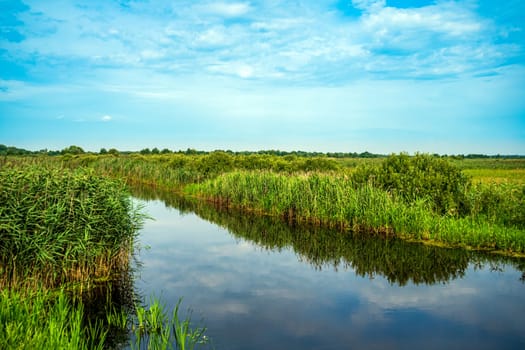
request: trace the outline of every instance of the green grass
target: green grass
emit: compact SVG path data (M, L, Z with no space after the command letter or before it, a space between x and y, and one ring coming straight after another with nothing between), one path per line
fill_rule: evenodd
M123 182L98 175L91 169L83 167L71 170L55 163L32 164L31 158L29 162L19 162L14 166L3 166L0 171L0 349L103 349L109 344L110 329L119 328L121 334L139 330L139 344L130 342L132 348L171 349L175 343L178 349L191 349L205 338L203 328L191 328L189 319L180 320L177 308L169 320L157 299L148 310L141 306L126 311L119 308L109 299L102 305L95 299L96 315L84 309L87 292L102 284L123 283L123 276L129 273L131 256L137 232L145 218L133 204ZM134 321L140 321L140 327L135 327Z
M525 232L523 228L523 192L514 191L515 198L511 198L512 189L506 192L499 193L489 188L482 190L475 189L473 193L481 192L481 196L472 199L472 213L465 216L435 213L429 196L407 202L405 199L368 184L356 186L350 177L319 174L297 175L293 176L268 172L231 172L203 183L185 187L187 194L206 198L226 206L232 206L271 215L281 216L285 219L384 235L402 237L406 239L446 244L452 246L460 246L472 249L502 250L511 253L525 253Z
M393 155L383 158L306 158L294 156L256 155L235 155L222 152L215 152L207 154L189 155L182 154L107 156L88 155L53 157L8 157L3 160L8 164L21 163L34 163L53 168L91 168L98 174L124 179L135 185L147 185L209 199L227 206L238 206L247 211L279 216L291 221L295 220L333 227L390 235L439 244L456 245L474 249L502 250L509 254L524 254L525 200L525 159L470 159L435 157L427 155Z
M134 337L130 344L132 349L146 349L150 350L163 349L169 349L192 350L198 345L207 344L209 340L205 334L206 328L192 325L191 316L191 312L184 319L180 313L180 307L182 299L179 300L170 317L164 305L162 305L158 299L153 298L148 307L141 306L136 308L136 315L131 322L131 327Z
M82 304L74 304L70 302L69 298L63 290L52 292L39 290L35 291L20 291L8 289L2 289L0 293L0 349L62 349L66 350L73 349L103 349L106 332L99 324L84 324L83 319L84 312Z
M474 183L480 183L489 184L493 183L500 184L502 183L507 184L512 184L525 185L525 169L496 169L479 168L475 169L466 169L462 172L471 177Z
M62 289L52 291L39 289L27 291L8 289L0 290L0 349L61 349L65 350L80 349L103 349L108 347L109 328L115 327L130 335L129 342L118 344L122 346L127 345L132 349L165 350L169 349L190 350L198 346L208 344L209 340L205 334L206 328L193 325L191 318L191 312L185 317L180 314L180 299L169 318L167 309L157 298L153 298L149 306L136 306L132 314L117 310L110 304L106 306L105 317L86 321L84 304L78 299L73 298Z
M470 169L486 169L490 170L497 169L506 169L510 170L515 169L525 169L525 158L520 158L485 158L463 159L447 158L450 162L459 168L463 170Z

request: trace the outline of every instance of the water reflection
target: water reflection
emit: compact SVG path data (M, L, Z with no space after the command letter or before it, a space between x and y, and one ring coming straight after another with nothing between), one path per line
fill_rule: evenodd
M135 291L134 280L135 273L131 266L131 261L114 271L111 279L102 282L98 282L90 288L77 292L73 291L74 300L80 299L84 308L84 322L86 326L89 324L102 326L107 332L104 344L104 348L109 349L117 349L126 347L129 343L129 333L127 329L108 324L107 313L123 313L127 315L131 315L138 299Z
M193 213L210 222L227 229L236 238L254 243L267 250L276 251L291 247L301 261L308 263L320 270L328 268L339 269L352 269L359 276L373 278L379 275L384 277L391 283L403 286L409 283L416 284L429 284L444 283L463 276L470 264L477 269L487 266L493 271L501 271L507 263L523 273L520 281L525 281L525 259L516 259L460 249L449 249L410 243L397 239L388 239L366 236L306 225L291 225L278 218L265 216L249 215L240 211L219 207L209 203L194 200L167 192L145 187L134 187L133 195L148 200L162 200L167 207L175 208L183 213Z
M525 335L521 329L525 319L525 285L519 280L524 270L522 261L459 250L442 249L411 244L396 240L370 239L309 227L294 227L269 217L256 217L233 211L222 211L209 205L177 197L168 193L136 190L135 195L148 200L145 207L156 220L146 224L140 238L142 243L152 248L141 252L140 258L144 265L134 286L145 295L157 294L170 306L183 296L185 305L191 305L198 319L203 318L216 349L389 349L441 349L445 348L508 349L525 349Z

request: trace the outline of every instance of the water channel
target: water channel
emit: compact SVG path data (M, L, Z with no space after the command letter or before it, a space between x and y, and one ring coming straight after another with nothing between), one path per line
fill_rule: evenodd
M140 234L140 263L135 280L135 289L143 296L157 295L171 308L183 296L183 307L192 307L194 320L205 326L215 349L423 349L525 349L525 261L453 249L446 249L406 243L398 240L364 237L312 227L297 227L273 218L254 216L232 211L219 210L210 205L188 201L168 194L139 191L135 194L153 220L148 220Z

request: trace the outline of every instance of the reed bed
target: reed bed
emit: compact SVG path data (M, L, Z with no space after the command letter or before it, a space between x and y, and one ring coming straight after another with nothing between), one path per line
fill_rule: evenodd
M233 155L218 151L207 154L195 155L173 154L149 155L134 154L126 155L79 155L10 157L0 158L0 166L10 167L24 165L35 165L50 169L73 168L92 168L98 174L121 179L132 185L146 185L173 190L180 190L186 185L192 183L198 183L214 177L220 174L236 170L256 170L265 169L280 173L288 173L314 171L334 171L342 168L336 161L328 158L318 157L277 156L264 154L240 155Z
M83 169L72 171L65 169L53 169L38 164L16 167L1 167L0 172L0 291L0 349L104 349L107 332L106 325L99 320L90 320L82 302L84 290L127 273L134 236L142 221L142 217L132 203L121 182L102 178L91 170Z
M501 250L511 253L525 253L525 233L521 216L503 222L498 215L508 205L507 212L512 213L521 206L523 195L516 193L515 200L502 205L489 199L484 207L479 199L469 215L462 216L452 213L443 214L436 212L431 198L427 196L409 201L396 194L374 186L369 183L357 184L349 177L311 173L291 176L269 172L234 172L221 175L214 179L186 187L186 194L203 197L223 205L237 207L266 214L281 216L285 219L341 228L349 230L401 237L410 240L423 241L430 243L467 247L473 249Z
M1 167L0 172L0 325L0 349L104 349L107 332L106 324L88 319L82 300L82 291L94 285L121 275L129 268L129 262L134 236L142 221L142 217L132 203L121 182L102 178L95 175L92 170L80 169L74 171L45 167L39 164L16 167Z
M51 286L74 281L84 281L109 278L112 271L127 263L135 235L143 219L137 208L134 208L130 198L121 182L100 177L90 169L64 170L52 170L33 166L20 168L0 168L0 267L3 271L1 284L5 285L17 281L27 281L34 280Z
M128 307L115 302L107 293L105 302L98 300L95 292L101 286L123 284L123 288L130 288L130 260L136 235L145 217L133 203L123 181L102 177L89 168L68 169L68 165L53 159L37 162L31 158L0 168L0 273L0 349L99 349L119 345L133 333L138 342L129 339L129 346L135 349L190 349L207 339L204 335L204 328L190 326L190 320L179 318L178 305L170 320L157 299L149 309L142 306ZM129 289L124 295L131 298Z
M146 185L205 198L229 206L238 206L250 211L279 216L291 221L303 221L320 225L387 235L392 235L439 244L457 245L477 249L504 250L507 254L524 253L525 205L525 187L523 177L524 162L520 159L502 160L451 159L422 154L415 155L395 154L382 159L364 160L349 165L327 158L304 158L293 156L280 157L271 155L232 155L222 151L201 155L168 154L164 155L128 155L124 156L94 155L51 157L8 157L6 162L40 162L47 168L70 168L89 167L99 174L123 179L134 185ZM506 174L510 174L508 181L500 181ZM493 181L489 181L487 175L493 173Z

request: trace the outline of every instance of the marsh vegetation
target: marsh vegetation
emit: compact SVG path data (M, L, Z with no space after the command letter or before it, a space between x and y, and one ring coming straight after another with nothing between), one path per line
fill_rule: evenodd
M316 267L346 265L365 275L380 274L399 284L443 282L463 274L473 250L496 252L509 256L525 256L525 161L518 159L463 159L438 157L424 154L365 158L263 154L234 154L223 152L177 154L166 152L124 154L114 151L101 154L86 154L75 149L60 155L32 155L4 156L0 161L0 261L2 296L0 315L4 324L1 347L10 347L21 339L29 339L24 346L50 348L97 348L127 344L137 348L176 346L190 348L206 339L202 327L193 328L189 320L179 317L178 307L170 314L155 300L149 307L141 306L131 292L116 303L113 298L104 299L112 290L133 289L131 263L137 233L145 217L133 203L127 188L147 188L178 195L178 205L228 228L233 234L270 249L291 246L307 261ZM87 312L85 305L102 305L94 315ZM42 317L27 317L30 310L41 310ZM427 266L412 275L410 265ZM90 291L109 285L101 295ZM303 234L295 227L309 227L308 234ZM448 251L441 250L438 246L462 248ZM406 246L406 241L425 244Z
M243 209L248 212L278 216L290 221L304 221L323 226L397 237L429 244L460 246L470 249L490 250L512 255L525 254L525 185L520 175L525 168L525 161L521 159L476 159L446 158L424 154L396 154L383 158L358 158L353 161L343 158L288 155L280 156L269 154L232 154L219 151L210 153L184 154L78 155L67 154L59 157L9 157L7 163L35 163L39 166L55 168L91 168L97 174L125 180L132 185L148 185ZM495 175L492 181L487 177L493 170ZM503 174L509 175L502 181Z
M164 322L166 311L159 308L158 301L153 309L141 306L130 292L131 280L131 262L136 235L145 217L133 203L123 181L97 176L93 169L79 168L72 170L55 167L38 166L34 165L4 166L0 169L0 288L0 348L49 349L100 349L125 344L129 331L138 331L136 339L142 339L135 348L149 348L166 349L175 344L182 349L200 340L198 329L194 330L189 327L189 320L185 320L174 313L171 320Z

